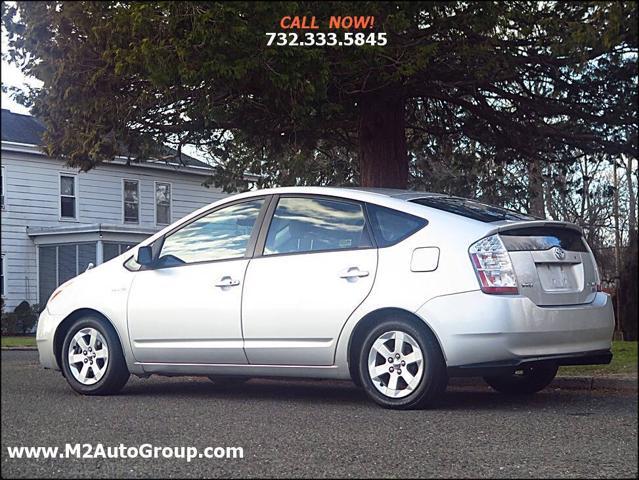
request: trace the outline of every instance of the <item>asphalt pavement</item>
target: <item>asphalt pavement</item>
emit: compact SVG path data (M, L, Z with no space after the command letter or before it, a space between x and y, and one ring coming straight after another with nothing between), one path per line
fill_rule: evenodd
M530 398L508 398L483 387L450 387L439 408L422 411L390 411L377 407L349 382L286 380L254 380L231 389L218 386L204 378L187 377L138 379L133 377L118 397L85 397L73 393L59 373L40 369L36 352L3 350L1 366L1 473L3 478L65 477L74 478L153 477L461 477L586 477L637 478L637 392L546 390ZM64 447L66 443L92 444L106 447L151 445L161 447L229 447L243 447L244 458L224 459L196 458L189 462L184 459L9 459L8 446Z

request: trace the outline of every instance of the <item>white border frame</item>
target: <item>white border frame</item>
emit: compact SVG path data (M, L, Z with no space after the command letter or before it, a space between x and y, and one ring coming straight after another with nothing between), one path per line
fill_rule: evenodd
M122 214L122 224L129 225L140 225L141 221L141 201L142 197L141 186L141 182L139 179L129 178L122 178L121 188L122 198L121 206ZM138 199L137 210L137 215L138 219L137 222L126 221L125 216L125 182L137 182Z
M173 212L173 204L174 192L173 183L168 181L154 181L153 197L154 213L154 225L160 227L164 227L172 224ZM157 196L156 198L157 186L159 184L168 184L170 187L169 215L168 223L158 223L157 218Z
M75 173L63 172L59 172L59 176L58 195L57 194L58 201L59 221L66 222L79 222L79 186L78 175ZM61 184L61 180L62 176L72 177L74 181L75 217L63 217L62 214L61 197L62 199ZM68 197L67 195L64 196Z

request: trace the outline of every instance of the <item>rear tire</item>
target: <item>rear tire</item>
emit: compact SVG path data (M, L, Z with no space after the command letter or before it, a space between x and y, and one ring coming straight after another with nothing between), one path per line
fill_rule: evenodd
M84 395L106 395L118 393L126 383L130 375L124 357L118 337L112 325L98 315L78 318L72 325L66 335L63 343L61 359L61 367L69 385L77 392Z
M448 381L445 362L437 341L427 329L402 318L386 320L372 328L364 339L359 356L358 372L361 385L369 397L381 407L393 409L419 409L433 406L444 391Z
M510 375L484 377L484 380L495 390L501 393L513 395L530 395L542 390L550 384L556 376L558 369L558 365L551 365L549 366L539 366L524 368L520 373L516 372Z

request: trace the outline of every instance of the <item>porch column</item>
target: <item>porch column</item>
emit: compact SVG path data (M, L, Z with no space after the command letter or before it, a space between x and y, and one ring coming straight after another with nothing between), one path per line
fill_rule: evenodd
M35 298L38 305L41 301L40 296L40 260L39 262L40 256L40 246L38 242L34 242L36 249L36 255L35 259L36 265L36 284L35 288L36 294Z
M103 247L103 241L100 237L97 241L96 248L96 266L102 264L104 260Z

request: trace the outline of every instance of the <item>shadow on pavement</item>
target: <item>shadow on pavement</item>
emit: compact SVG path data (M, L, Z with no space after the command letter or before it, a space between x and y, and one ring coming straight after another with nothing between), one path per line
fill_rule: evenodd
M366 396L363 391L350 382L294 380L274 380L254 379L244 384L233 386L217 385L205 378L197 377L186 377L168 378L155 376L148 380L133 380L126 386L121 395L141 398L148 397L174 397L247 401L265 401L308 402L328 404L357 405L376 407ZM434 410L498 410L506 408L538 408L564 404L568 399L576 407L590 403L591 395L586 391L575 392L546 390L532 396L509 396L496 393L489 389L450 387Z

